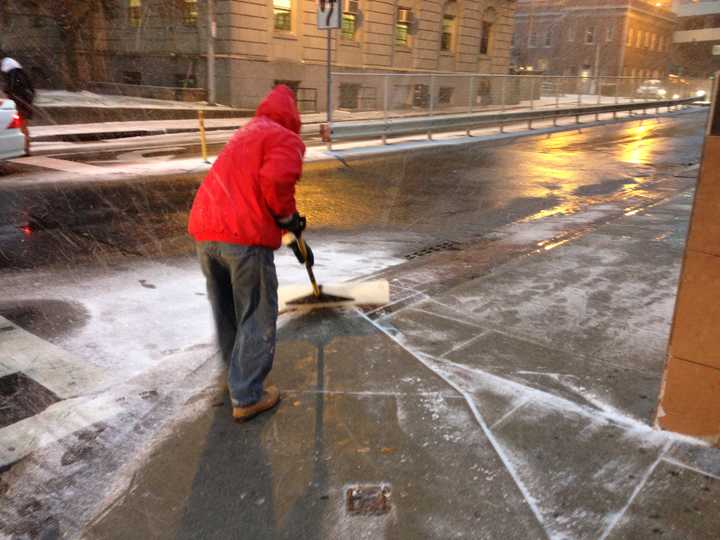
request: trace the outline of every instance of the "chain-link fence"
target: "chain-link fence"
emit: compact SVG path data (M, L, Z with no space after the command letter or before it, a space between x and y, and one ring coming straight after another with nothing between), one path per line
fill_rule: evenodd
M579 77L532 75L489 75L479 74L379 73L342 72L333 74L334 122L374 119L390 119L399 117L512 111L599 105L604 104L647 102L703 96L709 94L711 81L682 79L675 77L652 79L625 77Z

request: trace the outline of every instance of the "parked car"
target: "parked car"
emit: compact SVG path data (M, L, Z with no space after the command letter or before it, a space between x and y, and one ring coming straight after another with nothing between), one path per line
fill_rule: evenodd
M20 125L21 119L17 112L15 104L12 100L4 99L0 101L0 159L6 159L25 155L25 143L24 136L20 130Z
M661 99L666 98L668 92L662 81L655 79L650 80L646 80L637 88L636 93L637 97L642 97L656 99Z

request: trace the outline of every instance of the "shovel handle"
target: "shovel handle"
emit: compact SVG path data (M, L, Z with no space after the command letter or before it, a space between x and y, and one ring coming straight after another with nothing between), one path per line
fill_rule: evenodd
M301 237L297 238L298 246L302 255L305 260L305 264L306 268L310 281L312 285L313 291L314 296L319 297L321 293L319 286L317 284L312 267L309 262L308 258L308 254L305 242Z

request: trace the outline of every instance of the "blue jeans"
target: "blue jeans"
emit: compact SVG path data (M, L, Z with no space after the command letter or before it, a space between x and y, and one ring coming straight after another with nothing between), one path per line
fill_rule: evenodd
M273 253L270 248L255 246L246 246L216 242L198 242L197 251L203 273L206 278L208 295L212 308L221 353L228 366L228 385L233 406L248 406L259 401L263 393L263 382L272 368L276 339L276 325L278 313L277 290L278 286Z

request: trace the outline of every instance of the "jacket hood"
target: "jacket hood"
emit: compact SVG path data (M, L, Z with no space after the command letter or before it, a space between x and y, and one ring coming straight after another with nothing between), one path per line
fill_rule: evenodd
M256 116L265 116L286 128L298 134L300 133L301 124L300 115L295 100L294 94L290 88L282 84L277 86L272 90L267 95L256 110Z

